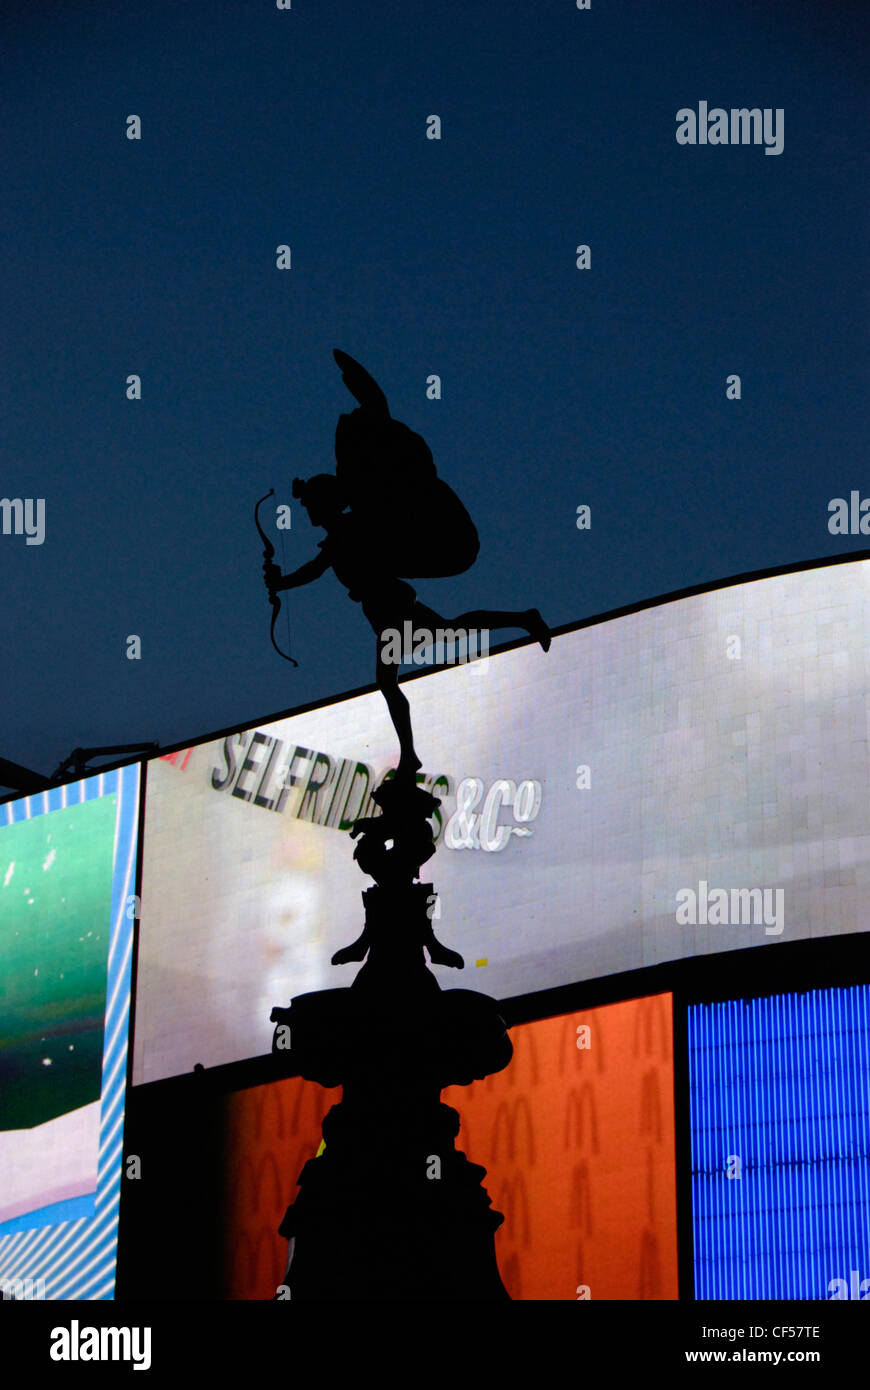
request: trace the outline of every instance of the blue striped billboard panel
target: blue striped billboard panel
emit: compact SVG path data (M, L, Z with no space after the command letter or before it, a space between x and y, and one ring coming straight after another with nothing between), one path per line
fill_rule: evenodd
M6 1297L100 1300L114 1295L134 920L140 767L135 764L12 801L0 806L0 972L4 981L0 1012L0 1283Z
M688 1011L695 1298L707 1300L829 1300L870 1298L870 986L859 985L693 1006Z

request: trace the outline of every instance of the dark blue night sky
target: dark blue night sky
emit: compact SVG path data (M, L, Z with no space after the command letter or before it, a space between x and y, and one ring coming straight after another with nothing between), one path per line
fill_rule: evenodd
M4 686L2 756L48 774L74 747L158 739L163 747L372 682L375 638L333 575L283 597L298 672L274 655L253 505L270 488L290 503L290 479L332 469L336 417L354 405L331 355L336 346L362 361L384 389L394 415L427 438L440 472L475 518L482 543L476 566L457 578L416 582L419 597L448 615L471 607L539 608L553 627L688 586L868 546L867 537L828 534L828 501L856 489L868 497L867 146L869 11L865 3L595 0L586 12L571 1L295 0L287 13L268 0L78 3L5 0L2 19L3 257L2 497L45 498L45 543L0 534ZM676 144L676 112L697 105L784 109L784 148ZM293 527L275 557L288 571L312 556L322 535L294 502ZM728 374L742 376L742 400L726 400ZM142 400L126 399L128 374L142 376ZM291 246L292 270L276 269L276 246ZM126 139L127 115L141 116L142 140ZM591 269L576 269L575 247L591 246ZM426 399L426 378L441 376L442 400ZM576 508L591 505L591 530L576 529ZM425 138L430 114L442 118L441 141ZM125 657L131 633L142 637L142 660Z

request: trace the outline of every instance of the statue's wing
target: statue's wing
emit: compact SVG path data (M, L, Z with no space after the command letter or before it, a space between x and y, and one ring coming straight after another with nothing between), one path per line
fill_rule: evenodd
M389 418L390 413L386 396L370 374L354 359L339 349L335 349L333 355L342 372L343 381L360 406L374 415Z

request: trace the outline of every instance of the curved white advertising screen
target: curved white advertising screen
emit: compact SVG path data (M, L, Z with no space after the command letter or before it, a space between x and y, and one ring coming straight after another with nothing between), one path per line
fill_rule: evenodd
M442 797L437 851L420 875L435 884L434 933L466 958L464 971L433 967L443 987L473 987L500 999L686 957L862 930L870 926L870 794L867 698L870 643L870 562L856 561L758 580L668 602L555 637L547 654L536 644L440 670L404 685L427 785ZM330 966L330 955L359 936L364 921L360 893L373 883L355 865L349 828L356 815L373 813L370 792L399 755L382 695L374 691L148 762L134 1069L136 1083L267 1053L271 1044L270 1009L305 991L350 984L360 965Z

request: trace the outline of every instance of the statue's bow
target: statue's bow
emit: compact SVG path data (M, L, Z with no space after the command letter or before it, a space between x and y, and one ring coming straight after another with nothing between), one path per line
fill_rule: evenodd
M274 648L283 659L298 667L298 663L290 656L284 653L278 645L275 638L275 626L281 607L280 593L269 587L269 595L272 608L272 617L270 631L270 639ZM268 563L272 562L275 552L274 546L259 521L259 508L270 496L274 495L274 489L270 489L257 503L255 509L255 522L264 547L264 560Z

